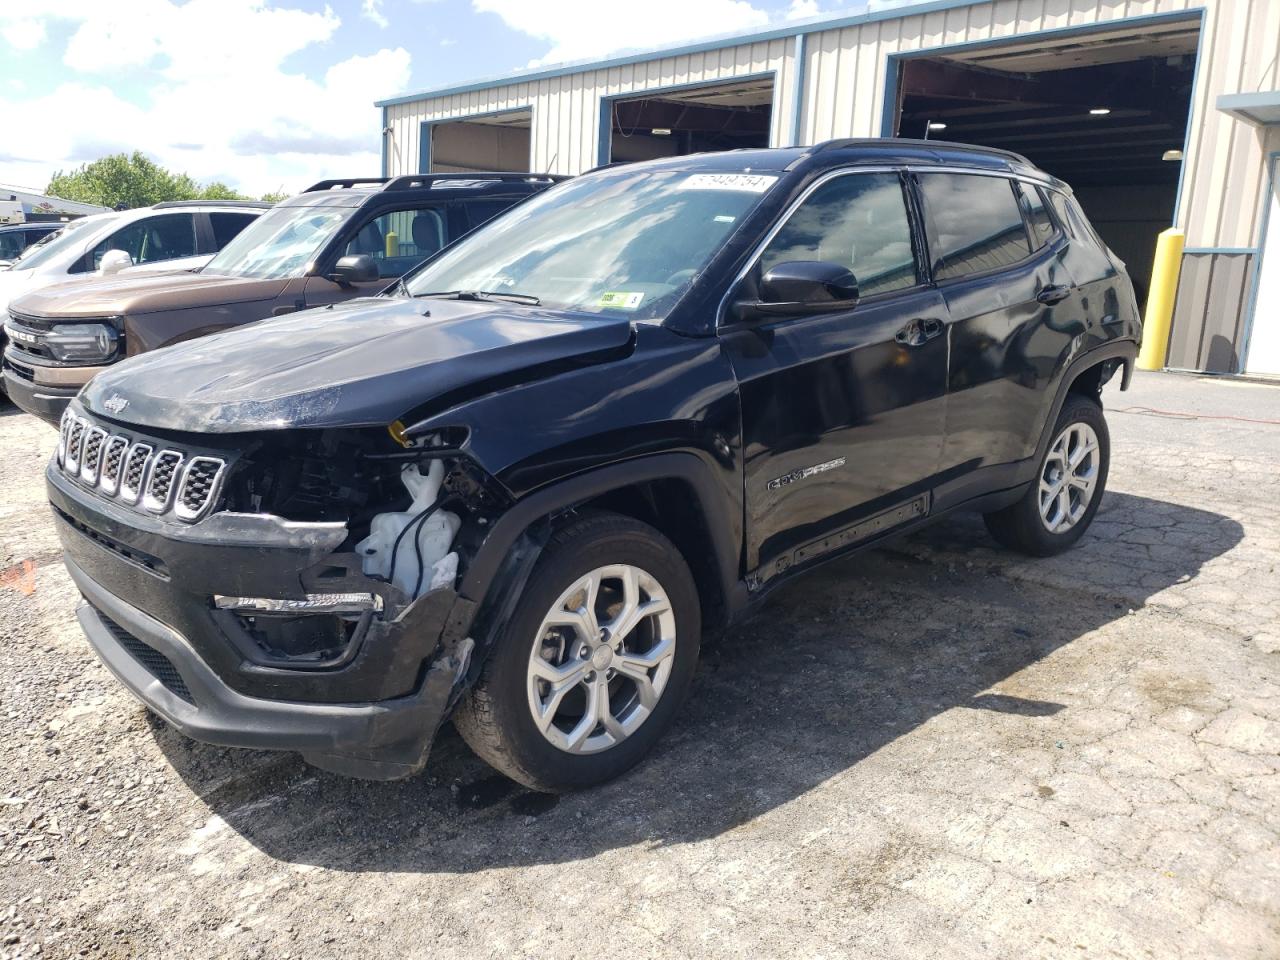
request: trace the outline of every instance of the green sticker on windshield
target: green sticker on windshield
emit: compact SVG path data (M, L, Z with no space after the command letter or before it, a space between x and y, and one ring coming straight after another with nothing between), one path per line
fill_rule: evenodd
M606 292L601 295L597 305L603 308L610 308L630 310L634 310L638 308L644 296L643 292Z

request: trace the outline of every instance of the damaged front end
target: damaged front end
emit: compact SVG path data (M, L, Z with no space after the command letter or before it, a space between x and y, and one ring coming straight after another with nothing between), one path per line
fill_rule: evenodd
M492 524L509 504L506 493L464 454L465 434L445 430L412 440L385 428L290 430L208 436L137 430L86 415L74 404L63 421L58 452L47 472L48 490L69 571L87 600L79 615L90 641L109 668L144 702L193 738L226 745L295 750L317 766L356 776L391 779L421 770L436 730L465 688L478 606L454 589Z

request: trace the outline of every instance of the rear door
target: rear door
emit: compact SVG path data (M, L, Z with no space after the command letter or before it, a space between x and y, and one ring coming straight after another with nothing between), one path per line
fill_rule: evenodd
M960 483L976 469L1020 461L1034 454L1042 423L1045 396L1077 333L1084 329L1080 299L1062 257L1064 237L1045 212L1043 198L1034 186L1028 187L1008 176L979 173L921 172L916 177L925 215L933 277L948 306L950 355L947 388L946 438L941 459L942 472Z
M831 552L919 515L928 509L928 492L937 471L943 436L946 370L945 305L941 296L923 281L918 254L921 243L910 213L910 199L899 171L844 172L819 183L787 218L730 297L752 299L762 273L780 262L822 260L851 269L860 284L860 300L852 310L824 312L725 326L720 337L738 379L742 408L748 566L765 576Z

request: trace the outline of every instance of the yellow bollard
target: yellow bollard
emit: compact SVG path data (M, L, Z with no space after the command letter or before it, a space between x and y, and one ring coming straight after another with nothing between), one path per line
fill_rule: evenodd
M398 235L392 231L388 231L385 236L385 254L387 258L394 258L399 256L399 244Z
M1143 337L1137 367L1144 370L1160 370L1164 368L1185 239L1184 231L1170 227L1159 234L1155 253L1143 327Z

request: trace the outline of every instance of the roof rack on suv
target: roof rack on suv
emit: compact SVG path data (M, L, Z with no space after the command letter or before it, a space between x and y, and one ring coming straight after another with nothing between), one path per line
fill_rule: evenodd
M216 199L208 200L190 200L166 201L150 205L154 209L161 209L194 206L206 206L244 208L268 208L273 205L267 201Z
M359 185L384 184L393 178L385 177L358 177L356 178L334 179L322 180L306 188L302 193L325 191L338 187L345 188L351 188Z
M566 175L520 172L481 172L441 173L404 175L392 178L381 188L385 191L419 188L428 188L436 183L499 182L555 182L567 179Z
M815 154L837 149L860 148L880 148L891 149L899 147L956 149L962 151L995 155L1021 163L1031 165L1027 158L1014 152L1002 149L972 144L939 140L927 140L908 138L884 137L882 138L853 138L828 140L810 147L808 152Z

